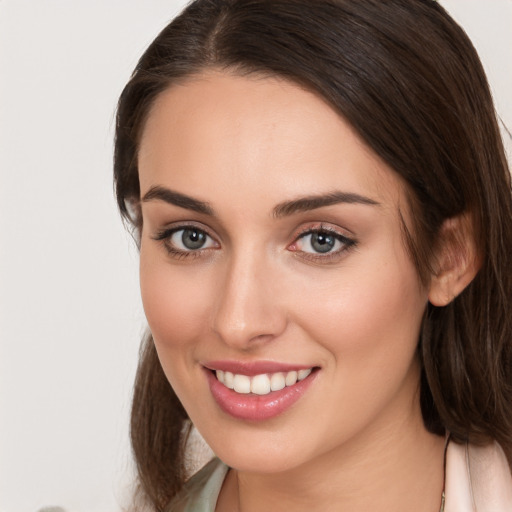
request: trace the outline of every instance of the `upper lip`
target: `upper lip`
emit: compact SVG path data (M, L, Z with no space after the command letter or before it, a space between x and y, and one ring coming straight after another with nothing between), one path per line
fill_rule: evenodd
M268 373L287 372L313 368L314 365L286 363L271 361L267 361L263 360L259 361L246 361L224 360L202 362L204 367L210 370L216 370L227 371L235 374L239 374L249 376L253 376Z

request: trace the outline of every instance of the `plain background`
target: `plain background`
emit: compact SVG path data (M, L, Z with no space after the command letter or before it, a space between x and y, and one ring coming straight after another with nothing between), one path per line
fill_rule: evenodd
M124 231L115 207L111 175L113 119L117 97L142 51L186 2L179 0L0 0L0 512L34 512L44 506L60 505L70 512L119 512L130 491L131 465L127 431L130 396L139 342L146 323L138 295L137 253L128 234ZM441 2L468 31L484 62L495 96L498 112L510 129L512 120L512 0L446 0Z

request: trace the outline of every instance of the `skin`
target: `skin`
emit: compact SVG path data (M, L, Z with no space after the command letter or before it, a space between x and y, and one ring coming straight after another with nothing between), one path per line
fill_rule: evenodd
M423 426L418 395L420 368L415 354L422 316L431 290L422 286L404 244L399 213L408 221L406 190L399 177L365 146L347 123L316 95L284 80L209 71L172 87L160 95L147 120L140 146L139 167L142 199L154 187L164 187L208 204L214 214L202 213L155 198L141 201L142 217L140 280L144 307L163 369L190 417L216 454L233 469L229 472L217 504L217 511L302 510L414 511L438 512L443 488L443 439L429 434ZM320 368L308 390L292 407L276 417L262 422L241 421L221 411L210 392L202 363L221 359L244 361L270 360ZM275 206L307 196L328 194L334 191L357 194L375 204L339 203L276 217ZM176 254L181 233L159 241L163 232L192 224L209 235L203 249ZM308 230L322 228L353 241L352 245L338 242L330 253L315 253Z

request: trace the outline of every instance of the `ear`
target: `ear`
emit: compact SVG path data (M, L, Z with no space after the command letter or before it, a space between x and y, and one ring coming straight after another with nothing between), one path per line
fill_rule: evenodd
M473 224L469 215L463 214L446 220L441 227L438 240L438 248L435 255L434 273L431 277L428 298L431 304L435 306L446 306L467 287L474 278L481 265L480 257L476 248Z

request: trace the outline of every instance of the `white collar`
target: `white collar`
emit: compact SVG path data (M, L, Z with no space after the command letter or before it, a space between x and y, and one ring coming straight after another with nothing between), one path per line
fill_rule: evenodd
M444 512L512 512L512 477L509 465L502 449L496 442L482 447L471 445L461 445L451 441L448 446L446 457L445 490L445 505Z

